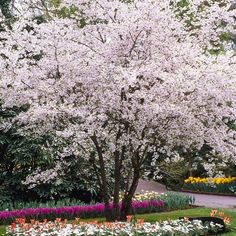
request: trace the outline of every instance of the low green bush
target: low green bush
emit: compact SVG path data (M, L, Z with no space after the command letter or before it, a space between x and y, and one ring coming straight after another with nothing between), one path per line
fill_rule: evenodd
M82 205L86 205L83 202L77 199L73 199L65 198L66 199L57 200L59 201L52 200L45 202L34 201L30 202L25 202L17 201L5 203L1 205L0 206L0 211L8 210L8 211L21 209L30 208L39 208L48 207L52 208L64 206Z

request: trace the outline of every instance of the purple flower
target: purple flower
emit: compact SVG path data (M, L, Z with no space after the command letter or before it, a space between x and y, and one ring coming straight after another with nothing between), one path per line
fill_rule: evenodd
M31 208L9 211L0 211L0 221L13 220L16 218L36 218L53 216L54 217L60 217L64 215L67 215L72 217L79 216L86 216L86 214L90 213L101 216L104 213L105 207L103 203L98 203L94 205L72 206L65 207L51 208ZM159 209L164 207L164 202L161 200L146 200L144 201L133 201L132 204L133 209L136 210L142 209L143 210L152 208L156 208ZM113 204L111 203L110 202L110 206L111 210L113 208ZM120 210L121 209L122 203L120 201L119 205Z

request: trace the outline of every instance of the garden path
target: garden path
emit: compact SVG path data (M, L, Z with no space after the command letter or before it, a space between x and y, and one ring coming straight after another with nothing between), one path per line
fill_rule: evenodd
M205 194L198 194L186 193L182 193L185 194L189 194L194 196L195 198L195 205L199 206L203 206L213 208L228 208L236 210L236 197L225 196L221 196ZM165 186L159 183L152 181L140 180L137 188L136 192L140 192L141 190L148 191L155 191L160 193L164 193L167 192Z

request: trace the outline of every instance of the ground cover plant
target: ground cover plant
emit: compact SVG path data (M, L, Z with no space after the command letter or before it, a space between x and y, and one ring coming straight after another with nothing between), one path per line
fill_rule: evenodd
M105 0L87 1L68 0L52 4L42 1L13 1L19 9L17 19L10 27L5 24L5 18L1 14L0 69L0 96L4 110L15 107L24 108L15 118L4 121L1 126L4 131L16 123L22 128L18 131L24 135L36 138L48 133L53 136L52 142L47 141L45 147L48 151L55 152L54 146L63 140L67 140L67 146L63 146L57 153L57 165L46 171L36 170L24 181L29 188L34 188L43 179L46 183L56 181L58 176L62 174L67 175L64 159L69 155L82 160L93 167L102 195L105 206L106 218L112 220L123 219L131 212L132 201L139 179L147 174L144 165L146 159L151 158L154 165L159 153L165 153L167 163L170 156L180 159L175 150L179 147L185 152L201 149L204 144L210 144L212 152L235 159L235 130L230 128L236 119L236 66L234 50L221 40L222 36L235 34L234 21L235 10L231 9L231 1L210 1L208 5L204 1L192 0L180 10L181 1L169 1L137 0L131 1ZM110 192L114 194L112 210L110 208ZM123 199L118 198L120 190L124 190ZM111 190L109 178L113 178ZM120 210L119 202L123 203ZM215 51L222 52L215 55Z
M231 194L236 194L236 177L226 177L208 178L190 177L184 181L183 189L185 190L189 190L201 192L207 192Z

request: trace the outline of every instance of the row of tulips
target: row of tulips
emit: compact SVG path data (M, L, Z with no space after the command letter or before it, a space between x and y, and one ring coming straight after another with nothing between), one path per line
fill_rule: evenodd
M103 203L100 203L92 205L73 206L53 208L31 208L18 210L8 211L0 211L0 224L8 224L12 222L17 218L21 218L41 220L45 219L52 220L59 218L68 219L70 220L76 217L84 218L88 218L103 217L105 208ZM132 207L135 213L142 213L159 212L164 210L164 201L160 200L145 200L143 201L132 201ZM111 209L113 204L110 204ZM120 206L121 208L121 203Z
M115 223L107 222L99 223L95 221L93 222L80 222L76 221L69 225L67 221L61 221L61 219L57 219L53 222L49 222L45 220L44 222L32 221L30 223L26 223L25 219L18 219L7 228L6 233L7 236L27 236L33 236L37 235L44 236L75 236L88 235L99 236L103 235L112 236L167 236L179 235L183 236L206 235L210 232L215 232L223 226L212 222L208 224L204 224L200 221L196 220L190 222L188 219L163 221L164 222L149 223L145 223L143 219L138 219L137 221L133 221L131 216L127 218L127 222L113 222Z
M134 200L142 201L147 200L160 200L164 201L165 205L165 209L168 210L184 209L189 208L190 205L194 205L195 201L195 200L194 196L189 195L185 195L173 192L161 193L160 193L153 191L141 191L140 193L136 193L134 196Z
M193 184L195 183L216 184L216 185L221 184L225 184L232 183L236 181L236 177L222 177L208 178L192 177L191 176L183 182Z
M76 217L85 218L104 217L104 204L100 203L90 205L77 205L58 207L43 207L22 209L12 210L8 210L0 211L0 224L7 224L13 222L15 218L22 218L41 220L45 218L49 220L53 220L57 218L69 219L73 219ZM165 210L185 209L194 204L194 198L191 196L176 193L172 192L168 192L164 194L162 194L155 192L149 192L145 191L135 195L133 199L132 205L134 214L141 213L159 212ZM112 209L112 204L110 206Z
M210 178L190 177L184 181L183 189L186 190L202 192L211 192L215 193L232 194L236 194L236 177L226 177Z

